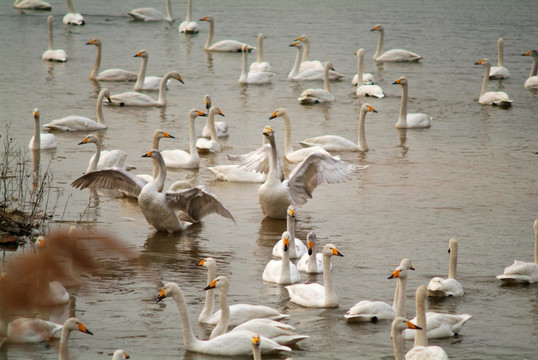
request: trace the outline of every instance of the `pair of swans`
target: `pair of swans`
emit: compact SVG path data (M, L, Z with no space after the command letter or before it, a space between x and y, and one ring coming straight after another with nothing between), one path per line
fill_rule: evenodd
M513 264L509 266L504 269L503 274L497 275L497 279L499 279L505 284L529 283L533 283L538 282L538 218L534 222L535 243L534 246L534 262L527 262L515 260Z
M174 20L171 5L171 0L166 0L166 17L162 12L155 8L149 8L151 7L143 8L138 8L131 11L127 13L132 21L164 21L173 22Z
M52 134L46 134L40 133L40 115L39 111L36 107L33 111L34 125L34 136L30 139L29 146L29 150L40 150L57 149L57 142L56 137Z
M200 21L207 21L209 24L209 30L207 40L204 46L204 50L208 51L217 52L242 52L243 43L235 40L222 40L217 42L213 44L214 26L215 28L213 15L208 15L200 19ZM247 45L247 50L248 52L252 51L253 47Z
M421 60L422 56L410 51L402 49L393 49L383 52L384 38L384 29L382 25L378 24L369 31L378 31L379 33L377 46L376 51L373 57L373 61L384 62L417 62Z
M149 55L146 50L142 50L133 56L142 58L142 62L136 81L134 88L135 91L143 91L141 90L150 91L160 91L160 84L163 77L155 76L146 76L147 63L149 59Z
M44 52L42 56L42 60L46 61L61 62L66 62L68 58L65 50L61 49L54 49L53 44L53 16L49 16L47 21L48 23L48 49Z
M63 19L63 23L67 25L85 25L85 21L83 17L80 13L75 13L74 10L71 0L67 0L67 4L68 12L64 17Z
M263 33L259 33L257 39L257 61L252 63L249 69L252 73L252 71L271 71L271 65L266 61L264 61L263 42L265 36Z
M286 285L296 283L301 280L300 274L295 264L291 263L289 251L291 234L286 230L282 235L281 243L282 253L282 260L270 260L267 264L263 272L262 277L263 281Z
M97 47L95 62L89 77L90 80L103 81L136 81L138 76L137 73L121 69L109 69L99 72L101 62L102 52L102 43L99 38L95 38L86 43L86 45L93 45Z
M435 277L431 279L428 285L428 296L438 297L457 296L464 296L464 291L462 285L456 280L458 249L458 241L454 238L449 239L449 249L448 251L450 255L449 269L448 278Z
M223 117L225 116L219 108L214 106L209 109L207 119L208 119L207 123L209 126L211 138L209 140L205 138L198 138L196 142L196 150L202 153L212 152L217 153L221 152L221 146L219 142L214 119L216 114Z
M20 10L39 10L50 11L53 7L48 3L44 1L40 0L15 0L13 7Z
M288 251L288 256L290 259L294 259L302 257L306 253L307 249L303 242L299 239L295 237L295 228L296 210L294 205L289 205L287 210L286 225L287 229L286 230L290 235L289 240ZM284 257L283 252L283 239L281 238L274 246L272 251L272 255L276 257Z
M393 84L402 86L402 96L399 115L398 120L395 127L399 129L424 128L429 128L431 125L431 117L429 117L423 113L407 113L408 93L408 81L406 77L402 76L396 80Z
M172 233L184 230L194 222L200 221L204 216L215 213L234 221L232 214L217 198L204 187L200 186L177 191L162 191L166 177L166 169L163 158L158 150L152 150L141 156L157 160L159 168L158 176L149 182L122 169L107 169L88 173L71 182L73 187L83 189L89 187L123 191L138 196L138 203L146 221L159 231ZM183 221L178 217L178 212L182 212L189 216L192 221Z
M492 79L506 79L510 78L510 74L509 70L504 66L503 43L504 44L503 38L499 38L497 42L498 46L498 65L496 66L491 66L489 73L489 78Z
M503 91L488 91L488 81L491 67L491 63L488 58L484 58L475 63L475 65L480 65L484 66L484 76L480 96L478 102L483 105L489 105L505 107L510 107L512 102L507 93Z
M300 81L305 80L324 80L324 66L319 60L312 61L308 60L309 41L307 36L303 35L291 44L288 46L297 48L296 58L292 69L288 75L288 79ZM337 80L343 77L344 75L336 72L334 69L330 69L327 77L331 80Z
M532 65L531 70L529 76L525 82L523 86L527 89L538 89L538 78L537 74L538 64L538 51L536 50L531 50L522 54L522 56L531 56L532 58Z
M384 93L382 89L379 85L373 84L372 78L365 80L364 73L364 49L363 48L356 50L355 54L358 58L358 69L357 78L356 85L357 83L356 95L360 97L370 97L383 98L385 97Z
M224 121L213 121L217 137L229 137L229 129L227 123ZM209 118L207 118L206 123L202 131L202 136L207 138L211 137L211 130L209 122ZM212 106L211 97L210 95L204 95L204 102L206 110L209 112Z
M247 54L250 50L247 44L243 44L241 49L242 55L242 71L240 77L238 81L239 84L267 84L271 83L274 73L264 70L255 70L249 69L248 65Z
M90 158L88 167L86 173L92 172L96 170L100 170L114 168L122 169L128 171L135 169L135 167L126 163L127 153L121 150L102 150L102 146L98 137L94 134L90 134L81 141L78 145L81 145L90 143L94 143L96 147L96 153Z
M323 72L324 89L315 88L311 88L303 91L297 100L303 105L308 105L322 103L329 103L335 100L334 96L330 93L329 74L329 70L335 70L331 62L325 62Z

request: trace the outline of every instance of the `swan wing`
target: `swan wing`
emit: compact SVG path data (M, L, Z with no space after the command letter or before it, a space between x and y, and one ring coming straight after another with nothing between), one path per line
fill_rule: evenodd
M497 279L499 279L506 283L520 283L527 282L529 283L538 282L538 264L530 262L526 262L515 260L513 264L505 268L502 275L497 275Z
M49 321L33 318L19 318L9 322L7 329L7 337L10 342L15 343L32 343L48 341L48 340L63 329L63 325L56 324Z
M200 351L205 353L217 355L230 355L234 356L251 354L252 350L251 343L252 337L256 333L246 330L241 330L237 331L232 331L216 337L204 343L207 351ZM281 345L270 339L264 336L260 336L260 347L263 352L292 351L289 347Z
M117 168L113 168L111 169L106 169L90 172L78 178L71 183L73 187L81 189L88 188L119 190L132 194L138 197L142 189L147 183L146 181L139 177L123 169Z
M379 85L362 85L357 87L356 94L357 96L374 97L379 98L383 98L386 96L385 95L382 89Z
M238 304L234 304L230 306L230 325L237 325L249 320L257 318L265 318L275 320L280 320L289 317L289 315L280 313L278 310L268 306L240 303ZM216 325L220 318L221 310L219 310L211 315L206 323Z
M428 296L463 296L464 294L463 288L461 284L455 279L450 278L444 279L439 277L435 277L430 280L427 288L428 290Z
M439 346L415 346L406 353L405 358L407 360L426 360L430 359L443 360L447 360L449 359L445 351Z
M391 62L389 61L402 62L417 62L423 58L422 56L413 52L403 49L393 49L387 51L374 60L377 61L386 61Z
M269 161L271 149L270 144L265 144L257 149L248 153L240 155L234 155L228 154L228 159L237 163L246 171L253 171L264 174L268 174L270 165ZM279 178L282 182L284 179L284 175L281 168L277 170L279 170Z
M505 79L510 78L510 73L508 69L506 67L502 66L501 67L497 66L492 66L490 69L489 78L492 79Z
M364 300L359 302L352 307L348 310L344 317L347 319L355 319L363 321L370 321L375 319L382 320L391 320L395 318L396 314L392 306L386 303L379 301L372 301Z
M72 115L62 118L53 120L49 123L43 125L43 128L49 130L74 131L89 131L100 130L108 127L93 120L82 116Z
M532 76L528 78L527 79L524 84L524 87L527 89L538 89L538 76Z
M290 301L302 306L309 307L325 307L325 291L324 286L316 283L312 283L310 284L298 284L290 285L286 286L290 297Z
M259 173L252 171L248 171L244 169L238 164L233 164L229 165L221 165L207 168L214 173L217 179L220 180L234 182L248 182L261 183L265 182L267 176L263 173Z
M128 12L128 14L131 18L131 20L136 21L156 21L165 20L166 18L162 13L162 12L154 8L138 8L140 9L135 9L130 12Z
M155 101L150 97L148 95L136 92L127 92L111 96L112 105L120 105L135 104L139 104L154 103Z
M358 145L347 139L340 136L334 135L324 135L318 137L307 139L303 141L299 141L300 145L304 147L311 147L318 146L322 148L327 151L359 151Z

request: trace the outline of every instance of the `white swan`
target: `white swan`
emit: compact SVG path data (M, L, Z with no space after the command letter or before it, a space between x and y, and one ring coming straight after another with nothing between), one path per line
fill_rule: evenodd
M262 183L267 179L267 174L263 173L259 173L255 171L248 171L244 169L241 165L235 164L230 164L228 165L216 165L218 166L207 167L216 177L217 181L218 180L233 182L243 182Z
M431 117L429 117L423 113L407 113L408 93L408 81L406 77L402 76L396 80L393 84L397 84L402 86L402 96L399 115L398 120L395 127L399 129L422 128L429 128L431 125Z
M391 325L391 337L393 346L394 356L394 360L405 360L405 355L404 340L402 336L402 333L405 329L422 330L422 329L403 317L395 317Z
M506 79L510 78L510 73L508 69L504 66L503 45L503 38L499 38L497 42L498 46L498 64L497 66L493 66L490 68L489 77L491 79Z
M323 273L323 253L316 253L316 249L315 244L317 238L315 233L312 231L307 234L307 252L304 254L302 256L296 264L299 271L306 272L310 274L314 274ZM332 270L332 263L331 268Z
M152 106L157 107L165 107L167 104L166 92L167 94L166 86L168 79L175 79L184 84L180 74L174 71L171 71L164 75L160 82L159 96L158 100L155 100L149 96L138 92L134 91L127 92L111 96L111 105L126 106L141 106L148 107Z
M365 118L367 112L371 112L378 113L369 103L364 103L361 107L358 125L358 137L357 144L343 137L335 135L325 135L304 140L299 142L301 145L311 147L313 146L320 147L328 151L356 151L365 152L369 150L366 140L365 131Z
M8 323L7 330L7 341L10 343L35 343L48 341L62 330L63 326L52 322L36 318L26 318L22 317L13 320Z
M510 107L512 102L507 93L502 91L488 91L488 82L491 65L490 61L487 59L482 59L475 63L475 65L481 65L485 68L481 91L480 96L478 102L483 105L489 105L506 107Z
M307 248L301 240L295 237L295 228L296 210L294 205L289 205L287 211L287 216L286 220L287 224L287 231L290 235L288 250L288 255L290 259L294 259L302 257L307 251ZM272 255L276 257L283 257L283 240L282 238L273 246Z
M230 135L228 126L225 121L214 121L215 128L217 137L227 137ZM209 118L207 118L206 123L202 131L202 136L207 138L211 137L211 131L209 123ZM204 95L204 101L206 109L209 113L211 106L211 95Z
M63 284L59 281L50 281L49 284L48 294L44 294L43 299L46 299L46 305L56 306L66 304L69 302L69 294ZM36 252L42 251L42 250L46 245L46 240L44 236L40 236L36 239L35 246ZM43 305L43 300L41 300L41 301Z
M331 183L337 183L346 181L351 179L351 175L366 168L361 166L353 165L323 154L318 152L313 152L309 155L300 163L295 168L290 174L288 178L284 179L275 143L274 132L269 126L265 126L263 135L268 137L271 147L270 149L271 153L269 161L270 166L266 181L260 187L258 191L258 198L264 215L271 218L277 218L284 219L287 215L287 207L291 204L298 205L302 205L306 203L308 199L312 197L312 193L318 185L324 182Z
M166 176L166 168L159 150L152 150L141 156L158 160L159 166L159 175L148 184L142 179L122 169L107 169L88 173L71 182L73 187L82 189L89 187L124 191L138 196L138 203L146 221L159 231L172 233L184 230L193 223L191 222L183 222L178 216L178 211L185 212L193 222L199 222L202 217L214 213L235 221L229 210L211 193L205 187L200 186L178 191L171 191L161 192Z
M428 339L452 337L458 335L467 321L472 317L470 314L448 314L432 312L425 312L427 332L426 335ZM403 334L403 338L407 340L413 340L417 334L411 331L404 330ZM417 321L416 317L410 321Z
M308 35L301 35L294 41L298 41L304 44L301 62L299 71L301 72L314 69L323 70L323 64L318 60L309 60L310 46L310 41Z
M91 40L85 45L93 45L97 47L95 62L89 77L90 80L103 81L136 81L138 76L137 73L121 69L109 69L99 72L101 62L102 52L102 44L99 38L95 38Z
M149 60L149 56L146 50L142 50L133 56L142 58L142 62L137 78L134 88L135 91L139 91L143 90L150 91L156 91L160 90L160 84L163 77L157 76L146 76L146 72L148 60Z
M458 246L458 241L454 238L449 239L449 247L450 259L448 279L444 279L439 277L435 277L431 279L428 285L428 296L440 297L453 296L464 296L464 291L462 286L456 279L457 266Z
M224 117L225 116L219 108L214 106L209 109L208 118L211 136L210 140L203 138L198 138L196 142L196 147L199 152L203 153L212 152L217 153L221 152L221 146L218 140L218 137L216 132L214 118L216 114Z
M46 61L61 62L66 62L68 58L65 50L61 49L54 49L53 44L53 16L48 16L48 49L44 52L42 56L42 60Z
M358 70L357 79L358 77L357 84L356 95L360 97L369 97L384 98L385 96L381 86L370 83L365 84L364 77L364 49L362 48L357 50L355 54L357 55L358 59Z
M260 341L260 336L256 334L252 336L252 347L253 359L256 360L262 360L261 356Z
M83 17L80 13L75 13L74 10L71 0L67 0L67 4L68 12L64 17L63 19L63 23L69 25L85 25L85 21Z
M531 71L528 78L527 79L524 84L525 89L538 89L538 78L537 74L538 64L538 51L536 50L532 50L526 52L521 55L524 56L531 56L532 58L532 64Z
M239 84L267 84L271 83L274 73L268 71L258 70L253 71L249 71L247 59L247 53L249 52L247 44L243 44L242 49L242 71L240 77L238 81Z
M46 10L50 11L53 7L48 3L44 1L40 0L15 0L14 4L14 8L24 10Z
M104 121L102 105L105 98L110 102L110 94L108 88L103 88L99 93L96 105L96 112L97 122L84 116L71 115L58 119L53 120L42 126L47 130L74 131L95 131L108 128Z
M230 356L247 355L251 353L252 349L250 343L251 339L254 334L250 331L238 331L226 333L206 341L199 340L194 336L185 299L181 290L176 283L168 282L161 291L157 300L157 303L167 297L172 297L176 302L180 316L180 320L183 331L183 340L186 351L216 355L226 355ZM260 346L262 351L270 352L283 351L292 351L289 347L283 346L267 338L262 337Z
M288 79L301 81L304 80L324 80L324 65L319 61L309 61L309 49L310 43L309 39L306 35L302 35L289 46L297 47L297 53L296 60L292 69L288 76ZM329 80L338 80L345 76L337 72L333 68L329 70L328 77Z
M298 41L296 41L289 45L290 47L294 47L297 49L295 61L291 71L289 72L288 77L289 80L295 80L295 79L300 72L300 68L302 55L303 51L303 43Z
M300 274L295 264L290 262L289 249L289 245L291 234L286 230L282 235L282 245L283 249L282 254L282 260L270 260L267 264L263 272L262 277L263 281L286 285L296 283L301 280Z
M90 335L94 334L89 330L88 330L82 322L76 318L69 318L63 325L59 349L59 360L68 360L69 358L68 350L67 346L70 334L74 330L82 332Z
M198 24L194 21L192 21L192 0L188 0L187 7L186 19L182 22L180 24L177 30L181 33L191 34L195 34L198 33Z
M154 8L141 8L135 9L127 13L130 17L132 21L164 21L173 22L174 20L171 5L171 0L166 0L166 11L167 15L166 16L160 11Z
M304 104L312 104L332 102L335 100L334 96L330 93L329 76L329 70L335 70L331 62L326 62L324 66L323 74L324 84L324 89L308 89L303 91L298 99L299 103Z
M125 360L130 358L130 356L122 349L117 349L113 354L112 360Z
M393 49L383 52L384 38L384 29L382 25L378 24L369 31L378 31L379 33L377 46L376 51L373 57L373 61L386 62L416 62L420 61L423 57L417 54L407 50L401 49Z
M30 139L29 146L29 150L38 150L57 149L57 142L56 137L52 134L46 134L40 133L40 116L39 111L36 107L33 111L34 125L34 136Z
M200 159L196 147L195 140L196 136L195 125L195 121L196 117L204 117L208 115L196 109L191 109L188 114L189 124L189 143L190 145L189 152L180 149L172 150L163 150L161 153L167 168L182 168L195 169L199 168Z
M271 71L271 67L269 63L266 61L264 61L263 42L263 40L265 37L263 33L259 33L257 39L257 61L252 63L249 68L250 72L257 71Z
M535 241L534 248L534 262L527 262L515 260L513 264L505 268L502 275L497 275L496 277L506 284L525 283L531 283L538 282L538 218L534 222Z
M352 80L352 85L357 86L360 84L365 85L370 85L375 84L375 79L372 73L364 73L364 50L360 51L362 49L358 49L354 54L357 55L358 59L357 64L358 70L357 74L355 74ZM359 81L359 75L362 71L362 81Z
M324 286L316 283L302 284L295 284L286 286L290 297L290 301L305 307L338 307L339 301L334 288L332 276L330 269L330 258L334 255L344 257L333 244L326 244L323 249L323 265L324 269L323 274L323 278Z
M90 158L88 167L85 173L89 173L96 170L100 170L110 168L116 168L123 169L128 171L136 168L126 163L127 153L121 150L102 150L101 142L97 136L93 134L90 134L81 141L78 145L93 143L96 145L96 151L94 155Z
M209 30L207 40L204 46L204 50L208 51L221 52L242 52L243 43L235 40L222 40L217 42L213 44L214 24L214 19L212 15L208 15L200 19L200 21L207 21L209 24ZM248 52L249 52L254 48L250 46L247 46Z

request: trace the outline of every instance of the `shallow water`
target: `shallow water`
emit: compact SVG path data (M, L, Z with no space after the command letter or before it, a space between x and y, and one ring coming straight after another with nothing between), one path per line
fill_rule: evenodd
M232 131L221 154L202 156L200 171L182 170L169 172L169 180L186 179L194 184L206 184L231 210L238 225L214 215L183 233L172 236L155 232L145 221L135 202L98 195L89 200L88 191L73 190L68 184L85 171L94 146L77 146L87 133L57 133L58 151L41 154L41 167L51 166L56 184L64 190L55 220L77 221L85 211L83 228L111 231L141 254L142 266L123 261L103 261L103 276L88 278L80 290L72 294L74 312L96 336L73 333L69 345L72 354L80 359L107 359L116 348L123 348L135 359L207 359L212 357L184 352L177 312L171 298L155 305L155 299L164 282L177 281L185 293L196 334L204 336L207 329L198 328L195 320L203 302L206 272L195 265L206 256L217 258L219 273L231 277L230 301L271 305L290 315L289 323L308 336L290 355L295 359L393 358L389 324L348 324L342 315L357 301L365 299L392 301L394 282L386 279L403 257L410 257L417 270L408 276L407 315L414 316L414 290L434 276L446 276L448 269L448 240L454 236L459 242L458 278L465 290L465 297L428 303L429 310L473 314L458 337L429 341L443 347L451 359L536 358L538 338L538 287L502 287L495 276L516 259L532 261L533 222L538 216L536 151L538 95L523 88L532 60L519 54L536 47L535 2L473 1L376 1L193 1L193 18L213 14L216 20L215 40L233 38L255 45L258 32L265 32L264 53L276 74L271 85L240 87L237 83L241 70L240 54L206 54L203 49L209 25L199 21L200 34L193 36L179 35L175 24L128 22L127 10L148 5L164 10L162 1L78 1L73 5L86 17L86 27L70 27L60 23L66 8L63 1L53 0L55 48L64 48L70 58L66 64L51 64L39 60L47 45L46 20L49 13L33 12L18 15L10 1L0 3L0 66L2 70L0 127L3 134L9 122L11 135L25 148L32 134L32 108L39 107L42 123L71 114L95 117L95 100L101 87L109 87L112 94L130 90L133 83L94 83L87 79L94 61L95 47L83 45L96 36L103 41L102 69L117 67L137 71L141 60L132 56L144 48L150 53L147 75L159 75L177 69L186 84L170 83L167 109L104 108L108 129L99 133L105 149L123 149L139 173L150 173L152 162L139 157L151 147L151 135L158 126L176 136L177 140L161 140L161 149L188 148L187 112L192 108L203 109L203 96L208 93L222 110ZM362 46L365 50L365 70L374 73L387 98L367 100L379 113L367 115L366 133L370 152L340 154L345 161L371 166L349 183L318 186L311 201L297 209L297 237L304 239L309 231L316 231L320 245L331 242L346 256L333 259L333 276L341 307L334 309L304 309L289 302L284 287L263 283L260 277L286 222L264 219L257 201L257 184L217 182L206 166L229 163L225 153L241 154L259 147L262 129L267 123L274 127L278 145L283 143L283 121L267 119L277 107L286 107L291 116L294 141L332 132L355 140L359 108L366 99L357 99L350 83L357 66L354 51ZM302 33L311 38L311 59L330 60L347 78L330 84L337 101L329 106L300 106L296 99L304 88L323 86L321 82L294 83L286 80L296 54L288 45ZM505 63L513 76L505 81L490 81L490 89L502 89L514 100L513 108L506 110L478 105L483 68L472 64L485 56L496 63L498 36L505 39ZM390 84L404 74L409 80L409 112L424 112L433 117L431 129L400 132L394 128L400 105L401 88ZM385 48L404 47L425 56L420 64L373 64L377 34L369 31L377 22L385 26ZM10 359L57 359L57 344L2 346L0 357ZM183 20L187 2L173 2L175 17ZM322 281L321 277L304 277L304 281ZM284 358L284 355L264 355L264 359ZM197 121L199 133L204 122Z

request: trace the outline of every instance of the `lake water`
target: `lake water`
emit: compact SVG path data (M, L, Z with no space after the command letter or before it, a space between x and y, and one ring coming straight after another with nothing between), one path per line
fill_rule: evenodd
M10 0L0 2L0 44L1 92L0 132L10 123L10 133L25 150L33 132L32 109L40 108L41 123L75 113L94 118L97 93L105 85L114 94L131 90L133 83L95 83L88 79L95 57L95 47L84 45L95 36L103 41L102 69L116 67L137 71L141 60L132 56L144 48L149 52L148 75L159 75L177 69L186 84L170 83L166 109L104 108L108 129L100 134L105 149L123 149L139 173L150 173L152 161L139 157L151 148L151 135L157 127L172 133L176 140L161 140L161 149L188 148L187 112L193 108L203 109L203 95L210 94L232 130L221 154L202 156L200 169L169 171L168 181L187 180L193 184L206 184L233 213L237 224L215 215L177 235L158 234L145 221L135 201L96 195L71 188L69 184L85 171L94 146L76 146L88 133L57 133L58 150L41 154L42 169L50 163L56 184L63 190L55 220L78 221L84 211L82 229L109 231L122 239L141 256L143 267L124 261L102 261L103 276L88 278L80 290L72 294L74 312L96 336L73 333L68 348L78 359L107 359L114 350L121 347L135 359L207 359L213 357L185 352L176 307L171 298L154 304L164 282L177 281L185 293L196 334L207 337L207 329L198 328L195 320L202 307L207 272L195 265L208 255L218 259L218 273L231 278L229 301L271 305L290 315L289 323L308 336L290 355L295 359L392 359L389 322L348 324L342 315L363 298L391 302L395 283L386 279L404 256L410 258L417 270L408 276L407 315L414 316L414 290L434 276L448 275L448 240L454 236L459 242L458 278L465 290L465 297L429 302L428 308L441 312L473 314L458 337L429 341L442 346L451 359L537 359L538 353L538 286L505 287L494 277L515 259L533 261L533 220L538 217L538 147L538 95L523 88L532 60L519 55L536 47L536 1L281 1L193 0L193 19L212 14L216 22L215 40L235 39L255 45L258 32L265 33L264 52L275 73L272 84L263 86L240 86L241 54L206 54L203 49L209 24L199 21L199 35L183 36L176 30L186 11L186 1L172 1L176 23L129 23L126 11L150 5L164 11L164 1L74 1L75 10L85 16L86 26L74 27L61 24L67 7L63 1L51 0L52 12L17 13ZM243 154L260 146L264 124L272 124L281 154L284 132L282 120L267 120L276 108L286 107L291 116L294 146L296 141L323 134L340 134L355 141L359 108L366 100L357 98L350 80L357 69L356 49L365 48L365 70L373 73L387 98L367 100L379 112L366 117L367 153L341 153L342 160L371 167L348 183L318 186L311 201L297 209L297 237L304 239L309 231L316 231L320 246L331 241L346 256L333 259L333 277L341 306L333 309L305 309L290 303L284 287L263 282L261 277L274 245L286 227L285 221L264 219L257 198L258 184L217 182L207 166L229 163L226 153ZM305 88L322 87L322 81L290 82L287 78L297 51L287 45L303 33L311 37L311 59L328 60L347 77L330 85L336 100L332 105L300 106L296 99ZM490 81L489 88L506 91L515 102L510 110L478 105L484 68L472 64L485 57L497 63L497 38L504 37L505 64L513 77L503 81ZM404 74L409 80L409 112L427 112L433 119L430 129L402 132L395 129L402 89L391 83ZM385 49L403 47L424 56L420 64L373 64L377 33L368 31L378 22L385 27ZM58 343L2 346L0 359L56 359ZM69 62L54 65L40 60L47 47L47 15L54 15L54 45L67 51ZM322 276L303 277L304 281L322 281ZM281 355L264 355L264 359L285 358ZM67 230L70 223L54 225ZM203 121L197 121L199 135Z

